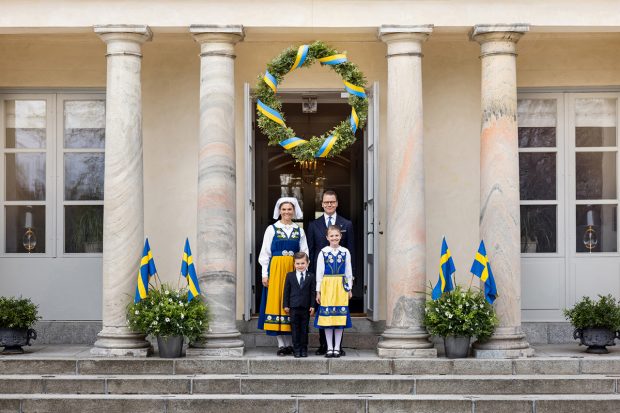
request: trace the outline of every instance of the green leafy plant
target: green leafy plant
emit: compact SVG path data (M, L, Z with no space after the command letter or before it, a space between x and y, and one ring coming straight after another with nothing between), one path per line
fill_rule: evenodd
M459 285L453 291L442 294L438 300L427 300L425 308L425 316L424 320L426 328L432 335L445 337L450 336L464 336L475 337L480 341L484 341L492 335L498 323L493 307L485 300L483 291L463 290Z
M129 327L134 331L149 335L162 337L181 336L187 337L191 341L197 341L208 327L208 321L209 317L208 308L201 296L195 298L188 302L188 293L186 289L174 289L164 283L157 288L150 288L145 299L129 305L127 311L127 319Z
M571 308L564 310L564 315L576 329L593 328L605 328L615 331L620 330L620 300L616 301L612 295L603 296L599 294L597 302L589 297L584 297Z
M30 298L0 297L0 328L6 328L27 329L31 327L41 318L38 314L38 306L33 303Z

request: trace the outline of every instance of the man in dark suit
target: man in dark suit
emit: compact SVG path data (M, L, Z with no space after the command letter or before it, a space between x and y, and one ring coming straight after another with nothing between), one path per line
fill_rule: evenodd
M339 245L347 248L351 254L352 260L353 273L355 276L354 239L352 223L336 212L338 205L338 201L336 192L332 190L325 190L322 196L322 207L325 214L310 222L306 234L311 262L311 268L315 268L317 263L317 257L322 248L329 245L326 236L326 230L329 225L336 225L341 228L342 238ZM318 355L324 355L327 350L327 346L324 331L320 328L320 346L316 353ZM342 349L340 355L344 357L345 353Z
M309 317L314 314L315 308L317 305L315 298L316 294L316 282L314 274L307 271L308 265L308 256L303 252L298 252L294 254L294 265L296 270L288 273L285 281L283 297L283 307L285 311L290 317L294 358L307 357L308 333Z

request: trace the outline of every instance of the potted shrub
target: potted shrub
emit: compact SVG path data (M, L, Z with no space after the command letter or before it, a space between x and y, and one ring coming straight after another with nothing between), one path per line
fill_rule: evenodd
M478 341L485 341L492 335L498 323L493 307L485 300L484 293L479 290L475 291L471 289L463 290L459 285L453 291L444 293L436 300L427 300L425 308L425 326L431 335L443 337L446 357L451 358L461 358L468 357L471 338L476 337Z
M181 357L184 338L191 342L198 340L208 327L208 308L200 295L188 302L188 293L186 289L174 289L164 283L158 287L149 289L146 298L136 303L132 303L128 306L127 317L129 327L134 331L153 336L157 338L160 357Z
M604 296L600 295L597 301L593 300L589 297L584 297L579 301L572 308L564 310L564 315L575 328L573 337L580 340L580 345L587 345L586 353L605 354L609 352L605 347L615 345L615 338L620 336L620 301L616 301L611 295Z
M99 206L87 206L81 207L80 211L74 219L72 236L73 252L98 253L102 253L103 229L103 208Z
M30 340L36 339L37 335L35 330L31 328L40 318L38 314L38 307L28 298L4 297L0 297L0 347L4 347L2 354L20 354L24 353L22 346L31 345Z

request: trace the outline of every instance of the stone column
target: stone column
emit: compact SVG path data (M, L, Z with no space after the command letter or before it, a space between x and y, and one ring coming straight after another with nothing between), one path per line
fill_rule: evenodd
M103 247L103 327L91 351L92 355L109 356L146 356L151 347L143 335L130 332L126 323L126 306L134 295L144 240L143 205L143 166L141 112L141 45L152 38L151 30L145 25L107 25L95 26L94 30L107 45L106 131L105 136L105 187Z
M526 24L502 25L476 25L470 36L481 45L482 78L481 91L482 120L481 125L480 196L480 227L481 237L484 241L497 286L499 296L494 304L500 323L495 333L487 343L474 345L476 358L504 358L525 357L533 354L521 329L521 299L519 177L517 111L516 58L516 42L530 29Z
M432 32L432 25L416 26L381 26L378 37L387 44L388 73L387 108L387 197L386 259L387 265L387 306L386 329L378 346L378 356L383 357L436 357L436 352L423 325L426 280L425 261L426 228L425 209L423 143L422 66L422 44Z
M237 279L236 256L236 177L235 120L234 45L244 37L243 26L192 25L190 31L201 47L199 160L198 169L198 224L197 269L201 290L205 293L211 314L210 327L203 342L194 344L194 348L188 350L188 354L201 355L242 356L245 347L236 326L236 285Z

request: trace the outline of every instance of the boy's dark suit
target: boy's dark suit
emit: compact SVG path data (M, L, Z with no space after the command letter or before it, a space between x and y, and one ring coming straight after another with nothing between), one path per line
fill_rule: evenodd
M318 255L323 248L329 245L326 236L327 225L326 224L325 213L318 218L310 222L306 234L311 262L310 266L314 271L316 268ZM336 216L336 223L341 229L342 239L341 237L340 245L348 249L351 255L353 273L355 276L354 239L352 223L337 213ZM327 345L324 330L319 328L320 338L320 346L316 354L325 354L327 350ZM344 351L341 351L341 355L344 355Z
M311 307L316 308L316 282L314 274L306 270L304 280L302 285L299 284L296 271L288 272L286 278L284 287L283 302L283 308L289 308L294 354L307 356L309 313Z

